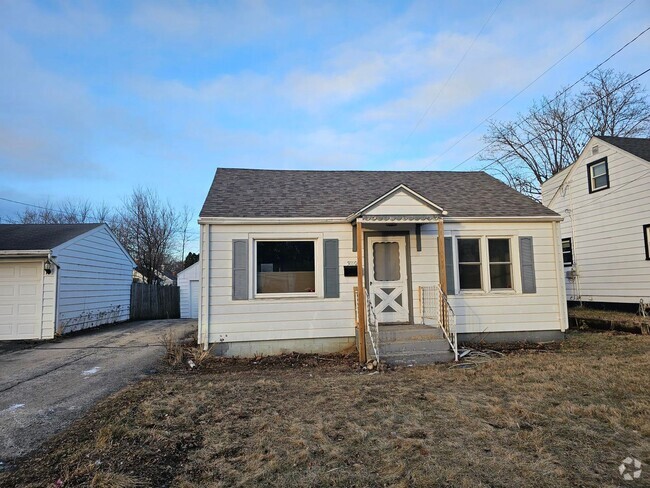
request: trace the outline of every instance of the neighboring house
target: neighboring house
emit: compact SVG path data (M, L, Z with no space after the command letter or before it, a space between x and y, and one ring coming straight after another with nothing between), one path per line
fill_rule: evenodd
M168 271L160 271L156 270L155 273L157 279L156 284L164 286L172 286L176 285L176 280L173 274ZM133 282L140 283L146 283L147 281L144 275L135 268L133 271Z
M27 339L51 339L58 333L65 333L129 319L132 273L135 263L105 224L12 224L0 226L0 340Z
M179 272L177 276L177 282L180 293L180 314L181 318L198 318L199 293L200 267L200 262L196 262L187 268Z
M272 171L268 170L218 169L200 215L201 291L199 302L199 341L205 345L216 344L218 354L247 356L290 351L336 351L360 343L360 358L365 358L365 335L355 332L355 321L365 330L366 306L355 315L355 289L369 289L369 324L378 323L380 344L392 341L392 352L404 356L417 349L416 338L433 336L440 324L450 338L498 340L548 340L562 337L567 325L559 230L560 216L483 172ZM436 312L447 297L450 307L443 315Z
M541 186L543 203L564 217L561 227L562 247L568 301L639 305L640 300L650 304L650 139L611 137L592 137L576 162L551 178Z

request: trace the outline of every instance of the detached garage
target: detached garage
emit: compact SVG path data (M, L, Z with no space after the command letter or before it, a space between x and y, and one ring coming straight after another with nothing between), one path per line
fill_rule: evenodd
M52 339L56 333L61 334L105 324L128 320L130 309L130 290L135 263L105 224L12 224L0 226L0 340L39 339Z
M177 284L180 290L180 310L181 318L198 318L198 306L200 289L199 285L200 273L200 260L177 274Z

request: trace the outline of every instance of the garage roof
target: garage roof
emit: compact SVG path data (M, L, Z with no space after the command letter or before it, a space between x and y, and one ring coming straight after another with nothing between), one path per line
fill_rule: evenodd
M50 250L76 237L104 224L98 223L91 224L0 224L0 251L13 251Z

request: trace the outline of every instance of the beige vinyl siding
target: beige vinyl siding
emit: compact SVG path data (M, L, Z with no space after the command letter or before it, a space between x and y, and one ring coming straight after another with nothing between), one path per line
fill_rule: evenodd
M357 278L343 276L343 265L356 263L356 254L352 250L352 227L348 224L209 225L204 223L201 227L201 251L208 259L201 259L200 327L209 328L209 343L312 338L354 337L355 333L353 291ZM446 235L457 236L464 235L511 236L513 276L517 288L516 292L462 293L449 298L458 315L458 332L485 332L562 330L566 328L566 305L561 280L561 255L559 251L559 232L554 232L555 223L451 223L445 224ZM260 298L245 300L232 300L232 240L239 239L249 240L249 277L253 275L253 236L287 238L318 237L317 246L322 246L322 239L339 239L339 261L340 297L335 299L313 298ZM422 225L422 250L418 252L414 225L392 227L391 231L409 230L409 240L411 264L411 296L414 322L421 323L421 314L418 292L419 286L434 286L439 281L436 225ZM537 294L521 294L518 242L518 236L533 236L537 285Z
M357 283L356 277L343 277L343 265L349 262L356 263L356 254L352 250L352 227L348 224L296 224L278 225L202 225L202 251L209 249L209 259L203 260L202 280L210 281L209 298L204 285L201 291L201 320L205 321L209 313L209 343L308 338L350 337L355 335L354 318L353 288ZM255 236L286 238L317 238L316 247L322 247L324 239L339 239L339 258L341 265L339 269L340 293L339 298L258 298L246 300L232 300L232 240L237 239L249 240L249 258L252 258L253 250L251 240ZM249 274L252 278L252 260L249 259ZM322 267L322 261L317 260L316 267Z
M543 201L565 218L561 225L562 238L572 237L575 278L567 277L566 282L567 296L569 300L621 303L638 303L640 299L650 300L650 261L646 260L643 235L643 225L650 223L650 164L600 140L592 140L574 166L565 181L564 175L557 175L543 185ZM587 180L587 164L607 156L610 188L589 194ZM590 154L593 144L599 145L599 152L594 155ZM563 180L565 185L557 192Z
M454 237L454 266L456 294L449 296L449 301L457 316L457 329L459 333L480 333L551 330L565 330L567 326L565 297L561 281L562 277L560 245L559 232L554 232L555 223L523 223L445 223L445 235ZM456 242L457 237L485 237L507 237L511 239L511 251L512 273L514 290L476 291L459 291L458 260ZM533 241L536 283L536 293L521 294L521 276L519 250L519 236L533 236ZM482 243L482 278L484 290L488 285L488 274L487 251Z
M57 312L58 316L57 327L60 332L64 333L104 324L128 320L130 311L130 291L132 280L132 264L105 227L101 227L52 250L59 268L59 278Z
M409 215L430 214L433 209L418 199L402 190L396 192L366 212L365 213L369 215Z

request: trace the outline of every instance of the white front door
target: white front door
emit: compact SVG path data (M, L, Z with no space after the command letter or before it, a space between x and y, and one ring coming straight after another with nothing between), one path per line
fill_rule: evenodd
M406 259L406 236L389 236L387 237L369 237L368 242L369 293L379 323L408 323L409 319L408 288L408 271Z

